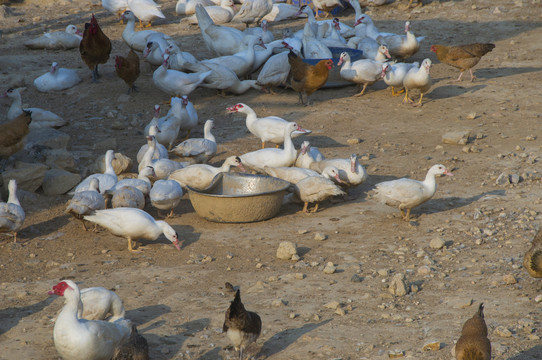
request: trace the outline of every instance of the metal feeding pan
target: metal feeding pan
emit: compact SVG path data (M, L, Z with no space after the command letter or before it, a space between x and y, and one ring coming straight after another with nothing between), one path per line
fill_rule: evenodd
M233 223L254 222L269 219L276 215L280 208L290 183L284 180L268 176L239 173L223 173L216 175L209 187L203 190L199 190L188 187L189 196L193 207L198 215L210 221L225 223Z

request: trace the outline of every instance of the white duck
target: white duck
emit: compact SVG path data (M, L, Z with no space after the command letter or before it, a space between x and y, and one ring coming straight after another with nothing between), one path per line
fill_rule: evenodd
M301 148L296 160L295 165L296 167L305 168L309 168L312 163L321 161L325 159L324 155L321 153L317 147L313 147L308 141L304 141L301 145Z
M95 210L105 209L105 200L103 195L99 193L99 180L96 178L92 178L90 182L88 190L76 192L69 202L65 212L70 214L82 222L85 231L88 230L82 216L91 214Z
M376 40L368 37L361 38L357 37L354 37L349 40L348 44L355 45L354 48L363 51L363 58L370 59L382 62L386 61L391 57L387 46L379 44Z
M266 142L271 142L277 144L286 143L285 129L287 129L292 123L276 116L271 116L260 118L258 118L255 111L247 105L242 103L239 103L226 109L228 113L241 113L246 114L246 125L248 129L252 134L261 139L263 150ZM310 133L313 131L302 128L296 125L295 130L287 135L291 138Z
M16 180L12 179L8 183L9 196L7 202L0 202L0 233L13 233L15 243L17 240L17 232L22 228L25 218L25 213L19 202L17 195L17 185Z
M261 21L266 20L270 22L276 22L288 19L294 19L298 17L305 17L308 15L304 14L297 15L299 10L297 6L289 4L283 3L274 3L271 12L266 15Z
M349 54L346 52L341 53L339 61L337 65L339 66L343 64L340 70L340 76L344 79L358 84L358 88L363 83L363 90L354 96L362 96L367 86L372 84L383 77L382 63L378 61L367 59L358 60L352 63L351 63Z
M274 41L274 37L271 31L268 30L268 21L264 19L263 19L259 27L247 28L243 31L245 33L249 35L252 35L260 37L265 44L267 44L273 41Z
M44 92L53 91L57 91L67 89L72 87L81 82L81 78L78 75L75 69L58 68L58 64L53 61L50 71L45 74L40 76L34 80L34 85L38 91Z
M419 89L420 93L420 98L418 102L413 105L416 106L421 106L423 97L426 92L431 88L432 84L432 80L430 74L430 69L432 65L432 61L428 58L423 60L422 65L418 68L412 68L408 71L403 80L403 85L405 89L405 96L402 102L414 103L412 99L408 96L408 91L415 89Z
M111 204L112 208L132 208L143 209L145 205L145 196L142 191L137 188L130 186L125 185L125 186L118 187L113 191L109 190L109 192L112 196L111 200Z
M439 164L431 166L423 182L407 178L402 178L395 180L382 182L375 185L374 197L381 202L386 205L399 208L403 219L409 222L411 209L431 199L435 193L437 188L435 176L442 175L453 176L453 174L447 170L444 165ZM406 213L403 212L406 208Z
M28 41L23 44L30 49L48 49L53 50L70 49L78 47L82 38L82 32L74 25L68 25L64 31L50 32L45 32L42 36Z
M191 15L195 13L195 8L197 4L201 4L205 7L212 6L216 5L214 4L216 3L210 0L178 0L176 4L175 10L177 15Z
M207 62L212 62L220 64L225 66L232 70L238 77L242 77L248 75L252 70L254 64L255 58L255 51L257 51L253 48L257 45L261 46L265 49L266 47L261 38L256 36L251 35L247 35L244 41L246 41L248 47L246 52L242 51L233 55L223 56L207 60Z
M126 238L128 241L128 247L129 251L136 251L133 247L132 241L140 238L152 240L157 239L162 233L180 251L179 241L177 233L169 224L164 221L156 220L143 210L132 208L117 208L113 209L98 210L92 215L85 216L84 219L95 223L107 229L114 235Z
M290 70L290 65L288 61L288 52L282 52L274 55L269 58L264 65L258 75L257 84L263 87L272 94L276 94L275 93L272 88L285 84L289 74ZM290 48L287 43L288 48Z
M163 63L163 55L167 48L171 42L170 41L160 37L153 37L153 41L148 41L143 51L143 59L149 63L153 65L158 66Z
M318 34L318 29L321 25L325 23L332 26L332 20L323 20L317 21L314 14L313 10L307 5L302 5L297 14L298 17L301 17L303 14L307 15L307 21L310 25L313 34ZM353 31L353 28L343 23L340 23L340 35L346 34ZM304 30L301 30L297 32L296 31L295 36L302 40ZM331 34L326 32L324 35L328 36ZM329 27L326 31L330 31Z
M139 173L137 178L126 178L119 181L110 189L105 192L106 195L110 195L121 188L127 186L133 187L139 189L145 196L149 194L152 186L151 182L149 177L155 177L156 175L153 166L145 166Z
M254 61L252 65L250 72L249 70L249 75L255 72L264 65L274 52L278 48L284 47L282 40L276 40L264 45L266 46L263 49L259 48L255 48L254 55ZM247 49L239 52L235 54L236 56L247 57L249 56L248 53L251 50Z
M392 96L398 95L404 91L403 81L408 71L413 68L419 68L419 62L413 63L402 63L388 64L386 63L382 65L385 75L383 79L386 84L391 87L392 92ZM401 90L396 93L395 89Z
M189 158L189 161L195 163L207 163L211 158L215 156L217 149L217 144L214 135L210 132L214 127L214 121L210 119L206 121L204 128L204 138L193 138L185 140L172 149L171 152L182 158Z
M268 175L282 179L287 181L293 184L295 184L307 177L312 176L319 176L320 174L313 170L305 168L295 167L274 167L264 166L264 172Z
M188 74L183 72L167 69L169 55L165 53L163 64L156 69L153 74L153 82L159 89L172 96L178 96L188 95L193 91L204 81L206 77L210 75L212 71L208 71L203 73L192 73Z
M355 21L354 26L356 29L356 35L361 37L366 36L372 38L376 40L380 36L392 36L397 34L389 33L379 32L370 16L365 14L359 18ZM358 33L357 28L360 23L364 25L362 33Z
M322 174L317 176L310 176L305 178L294 184L294 193L304 202L304 206L302 212L307 213L312 213L317 212L320 202L332 196L346 195L330 178L331 178L340 183L339 176L336 169L332 167L328 167L322 171ZM309 203L315 203L315 207L309 211L308 207Z
M365 169L357 160L357 154L353 154L347 159L325 159L311 164L310 168L319 172L322 172L326 167L332 166L338 169L340 179L342 184L346 187L354 187L363 183L367 178L367 173Z
M307 23L304 28L303 33L303 41L302 39L303 47L303 53L305 59L330 59L333 57L331 52L327 46L323 42L316 38L316 34L312 32L312 28L310 23Z
M189 101L187 96L181 96L181 102L182 104L180 114L181 121L180 130L188 132L186 138L190 137L191 130L197 126L198 122L198 115L193 103ZM170 148L171 150L171 145Z
M64 280L54 286L52 291L49 291L49 295L65 296L65 304L57 318L54 327L54 342L56 350L63 359L78 360L102 360L111 359L114 353L115 349L128 339L131 330L129 320L120 319L113 323L101 320L93 320L79 319L78 314L81 304L81 297L79 288L72 280Z
M198 65L204 68L209 69L213 72L206 78L204 83L199 86L216 89L224 94L228 92L238 95L243 94L251 88L259 90L262 88L256 82L256 80L240 80L234 72L225 66L220 64L211 62L204 60Z
M157 142L165 147L169 150L171 149L180 131L182 120L183 122L183 111L184 101L178 97L173 97L171 100L171 107L165 117L157 119L157 125L156 134L154 135L149 132L149 135L154 136ZM160 158L164 158L161 155ZM158 144L157 149L158 151Z
M118 16L116 17L121 17L122 13L128 8L128 4L127 0L102 0L101 3L102 3L102 7L108 11L112 14Z
M199 62L191 53L183 51L179 48L179 46L174 43L169 43L164 52L169 55L168 64L170 69L181 71L185 71L189 69L189 65L196 64Z
M296 123L290 122L284 128L284 149L272 148L267 148L244 154L240 156L242 163L246 166L261 172L265 166L274 167L291 166L295 162L297 153L291 138L291 134L296 130L300 131L302 130Z
M244 0L242 5L239 11L232 20L232 22L240 22L245 23L247 28L250 24L255 23L259 24L262 19L266 15L271 12L273 5L273 0Z
M406 35L392 35L384 36L382 35L378 36L376 40L380 43L387 44L391 56L398 58L405 59L412 56L417 53L420 47L420 43L426 37L416 37L410 30L410 21L405 22L405 31Z
M156 140L154 136L148 136L147 139L149 147L138 166L138 170L141 171L144 167L149 166L153 166L155 173L155 177L159 179L163 179L168 177L170 173L183 167L187 164L167 159L158 159L152 160L152 154L154 153L156 146Z
M153 0L128 0L128 6L134 14L140 21L140 26L142 26L142 22L148 22L147 26L151 26L151 21L156 18L166 18L160 9L160 6L156 4Z
M212 6L206 6L205 8L208 14L212 19L215 24L222 24L229 23L232 19L236 13L235 9L235 5L233 0L221 0L220 5L218 6L213 4ZM193 15L188 18L188 22L193 25L198 24L198 20L196 15Z
M318 17L318 10L322 10L324 13L324 17L328 17L332 15L330 13L335 7L339 6L344 8L344 7L340 1L341 0L313 0L313 4L316 10L316 17Z
M203 39L208 49L220 56L231 55L246 48L246 46L243 41L245 34L239 30L231 27L216 25L205 9L200 3L196 7L196 14Z
M118 179L113 167L112 162L115 158L114 150L107 150L105 157L105 170L103 174L93 174L84 179L80 184L78 184L74 190L74 194L82 191L86 191L90 189L92 179L98 179L99 183L99 191L103 194L107 190L111 188L117 183Z
M151 159L158 159L165 158L165 159L169 158L168 151L164 145L157 143L155 151ZM161 131L157 125L156 126L157 121L153 124L154 117L151 121L151 125L149 128L148 133L146 130L147 136L155 136L161 133ZM136 158L139 164L148 149L148 144L143 144L137 154Z
M160 210L170 211L167 217L173 216L173 212L175 207L180 203L183 193L181 186L176 181L172 180L157 180L153 185L149 195L152 205L156 208Z
M32 121L29 126L30 130L47 127L59 128L68 124L68 122L59 116L49 111L38 108L24 108L24 110L32 112ZM19 89L9 88L1 97L8 97L12 99L12 103L7 114L7 119L11 121L23 113L22 100Z
M133 11L127 10L122 14L121 20L122 19L126 21L126 25L124 30L122 34L122 38L127 45L132 49L136 51L143 52L148 42L160 39L167 40L172 40L169 36L157 31L149 30L135 31L135 16Z
M330 28L330 35L325 37L321 40L326 46L331 47L344 47L347 43L345 39L341 36L339 32L340 28L340 23L338 19L339 18L334 18L331 26L328 25L327 27Z
M114 322L125 317L125 311L122 300L114 291L108 290L102 287L91 287L91 288L80 289L82 308L79 309L78 316L80 319L93 320L106 320L110 322Z
M194 164L175 171L169 175L168 179L177 181L183 188L191 187L200 190L207 188L211 183L214 177L221 172L229 172L232 167L238 167L241 171L245 171L240 158L236 156L231 156L226 159L221 167L215 167L205 164Z

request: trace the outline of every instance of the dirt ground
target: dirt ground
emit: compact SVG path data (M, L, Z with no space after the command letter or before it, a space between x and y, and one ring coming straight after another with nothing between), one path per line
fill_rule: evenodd
M430 1L405 12L405 1L367 10L381 30L400 33L408 19L415 33L426 37L419 52L411 60L433 59L433 86L420 109L405 105L379 82L362 97L353 97L355 87L320 90L313 95L314 106L297 106L297 94L287 89L274 96L252 90L241 96L221 97L214 90L198 89L189 97L199 112L200 123L213 116L220 150L214 162L259 148L259 140L246 131L244 117L227 115L224 109L240 101L252 106L260 116L277 115L314 130L308 139L329 158L358 154L369 175L367 182L352 190L348 201L323 202L321 211L309 216L297 213L299 204L285 205L274 219L252 224L217 224L199 218L186 195L169 222L182 238L182 252L176 251L164 237L149 243L142 255L128 253L126 241L105 231L87 233L63 211L69 195L54 197L25 193L21 200L27 216L17 245L7 236L0 237L0 359L58 359L53 342L53 317L62 306L62 299L48 296L46 292L62 278L74 279L81 287L102 286L116 290L123 300L128 314L149 342L152 359L232 359L237 356L221 330L225 311L234 295L224 287L225 281L240 287L246 308L258 312L263 322L262 336L247 352L257 359L387 359L392 354L412 359L452 359L451 351L464 323L483 302L495 359L521 360L542 359L540 294L541 285L524 271L521 260L542 220L540 93L542 89L542 7L537 0ZM93 12L113 44L112 55L128 53L121 39L122 26L95 1L26 1L9 4L0 25L0 85L27 85L22 101L30 106L46 108L70 120L70 125L60 129L72 136L69 150L78 156L82 170L100 155L92 145L114 137L117 151L133 157L144 142L141 129L151 119L153 105L168 98L152 84L152 72L148 65L136 84L141 90L125 101L126 85L115 76L113 58L101 68L102 80L94 85L77 51L30 51L21 44L47 29L58 30L73 22L81 28ZM456 176L436 179L439 187L434 199L414 210L411 224L399 219L398 211L375 202L366 194L377 182L406 176L422 180L428 168L439 162L450 168ZM434 43L457 44L475 42L493 42L497 46L475 68L478 81L454 83L459 71L439 62L428 48ZM174 11L175 1L161 1L167 20L156 21L156 29L165 32L200 59L211 56L200 39L199 29L179 20ZM62 93L38 93L32 86L33 79L47 70L53 60L65 67L79 68L84 82ZM395 297L387 290L393 275L402 273L413 290L407 296ZM301 261L283 261L275 256L280 241L296 242ZM442 144L442 135L447 132L469 130L472 136L468 146ZM304 20L271 24L276 39L284 27L302 28ZM495 185L500 173L520 175L518 184ZM440 342L441 350L423 351L425 343ZM340 15L347 25L354 21L351 8ZM446 243L442 249L432 248L429 243L438 237ZM338 268L332 275L321 271L329 261ZM1 102L0 117L5 117L9 102ZM112 122L124 123L123 130L112 130ZM328 236L324 241L314 239L317 232ZM362 139L358 144L348 145L351 138ZM337 309L325 305L337 301ZM155 217L156 209L146 208Z

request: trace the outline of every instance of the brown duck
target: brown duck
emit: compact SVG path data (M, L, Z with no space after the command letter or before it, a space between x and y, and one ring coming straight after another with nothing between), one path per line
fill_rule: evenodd
M483 311L484 307L482 302L478 310L463 326L461 336L457 342L455 349L456 360L491 360L491 344L487 336L488 332L484 317Z

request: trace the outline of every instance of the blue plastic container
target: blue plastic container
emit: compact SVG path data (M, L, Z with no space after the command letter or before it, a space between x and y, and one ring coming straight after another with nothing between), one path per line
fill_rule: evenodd
M340 77L340 68L341 67L337 66L340 56L341 52L347 52L350 56L352 62L362 59L363 51L346 47L345 48L331 47L329 48L332 53L333 58L332 59L334 65L329 72L328 80L327 81L323 88L341 87L351 85L355 84L345 80ZM326 59L303 59L304 62L314 65L320 61Z

